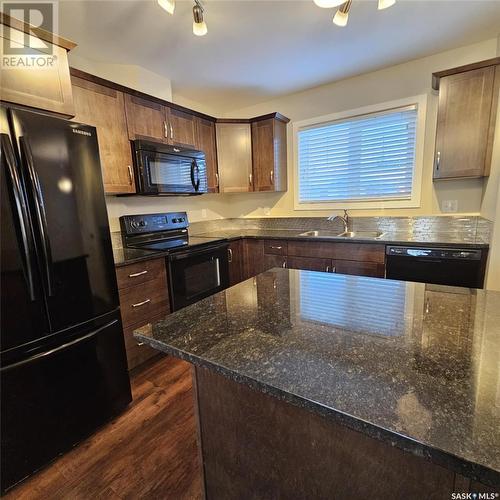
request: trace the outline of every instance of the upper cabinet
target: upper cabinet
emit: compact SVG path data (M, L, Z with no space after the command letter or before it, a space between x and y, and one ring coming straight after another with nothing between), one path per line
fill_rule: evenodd
M172 108L166 108L166 116L168 127L168 143L175 146L179 146L191 148L196 148L197 141L196 126L196 119L195 115L179 110Z
M72 76L75 113L75 121L85 123L96 127L105 192L109 194L118 194L135 193L135 186L132 165L132 156L130 144L128 138L124 99L123 93L114 89L100 85L90 81Z
M67 52L76 46L74 43L18 20L0 12L1 30L0 53L3 63L0 69L0 100L69 116L74 114L72 90L68 62ZM39 69L23 64L27 56L31 62L36 59ZM23 54L23 49L29 50L29 55Z
M253 157L254 191L286 191L287 187L287 158L286 125L288 120L284 121L282 117L275 117L252 122L252 151Z
M217 147L221 192L240 192L265 191L270 192L287 191L287 155L286 126L289 120L277 113L248 120L219 120L217 124Z
M439 100L434 167L434 179L448 179L481 177L489 175L500 84L500 57L496 59L434 74L433 86L439 88Z
M206 159L207 181L208 192L213 193L219 192L219 179L216 144L216 127L214 121L197 117L196 121L197 133L197 140L196 149L203 151L205 154Z
M164 106L154 101L134 96L135 95L125 94L125 104L128 134L130 140L142 139L157 142L167 142L168 134L165 110Z

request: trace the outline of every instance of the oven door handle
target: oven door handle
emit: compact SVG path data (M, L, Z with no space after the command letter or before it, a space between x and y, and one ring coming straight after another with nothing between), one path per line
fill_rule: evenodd
M200 183L200 175L199 168L197 162L193 159L191 163L191 182L196 193L197 192L199 191ZM195 175L195 171L196 173L196 178Z
M203 249L195 250L190 250L178 253L174 253L169 255L169 260L172 261L181 260L199 255L215 252L219 250L224 250L228 248L229 244L228 242L221 245L206 247L201 248Z

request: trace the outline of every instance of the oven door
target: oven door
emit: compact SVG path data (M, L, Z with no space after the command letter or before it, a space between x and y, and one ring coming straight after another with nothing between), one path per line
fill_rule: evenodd
M201 194L207 192L206 169L205 161L200 158L153 151L141 150L137 152L139 189L141 194L150 194L154 195L163 194Z
M228 242L224 244L171 254L168 258L171 306L173 311L180 309L228 287L229 283Z

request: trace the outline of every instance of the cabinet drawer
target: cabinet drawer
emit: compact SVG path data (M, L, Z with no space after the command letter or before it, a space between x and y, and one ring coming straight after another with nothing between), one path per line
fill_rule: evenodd
M135 286L119 290L122 321L125 328L142 322L147 323L152 317L169 313L169 308L168 293L166 281L163 277L158 279L151 280Z
M287 255L287 248L288 242L284 240L264 240L264 253L266 254L283 255Z
M380 244L364 243L334 243L314 242L288 241L288 256L327 258L356 261L373 262L383 264L385 261L385 246Z
M121 289L139 284L158 278L165 279L165 263L164 259L154 259L116 268L116 272L118 284L118 288Z
M385 266L382 264L371 262L366 262L343 260L332 260L332 271L341 274L385 278Z
M138 324L124 329L124 336L126 351L128 365L128 369L131 370L156 355L160 354L160 352L146 345L141 345L138 340L134 338L133 333L135 330L146 325ZM151 319L147 324L160 320L164 317L162 314Z

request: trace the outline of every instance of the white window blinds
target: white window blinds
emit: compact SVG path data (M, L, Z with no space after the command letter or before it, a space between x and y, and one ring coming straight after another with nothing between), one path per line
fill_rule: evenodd
M330 202L350 200L411 199L415 162L417 115L417 104L374 114L364 115L301 129L298 133L299 202Z

